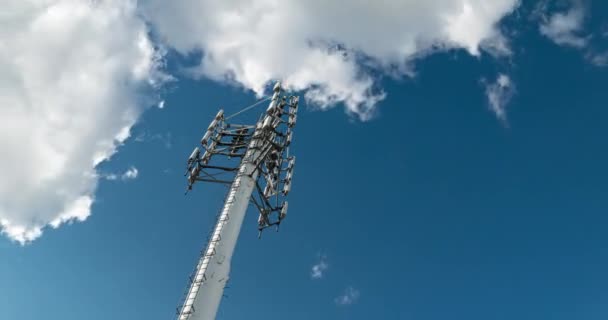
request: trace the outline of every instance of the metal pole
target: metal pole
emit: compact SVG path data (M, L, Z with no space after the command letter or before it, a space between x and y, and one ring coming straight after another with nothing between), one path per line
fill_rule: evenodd
M202 156L199 147L195 148L188 160L188 190L192 189L194 182L208 180L199 174L214 177L205 170L222 170L226 172L237 172L232 183L223 208L219 216L208 244L198 262L183 303L177 313L177 320L214 320L229 277L232 257L249 203L253 202L260 212L258 223L259 231L272 226L278 227L286 215L288 206L285 198L290 190L295 157L283 158L288 153L288 148L291 142L292 129L296 123L298 103L298 96L282 97L282 86L277 82L274 87L270 104L264 115L258 122L252 136L249 130L254 127L228 124L224 121L235 115L225 118L221 109L209 126L201 142L205 150ZM227 155L229 160L233 154L242 159L238 167L230 167L209 165L209 160L212 156ZM245 145L249 141L244 155L239 152ZM243 131L235 131L225 130L231 126ZM231 137L232 142L222 141L222 137ZM276 207L269 201L271 197L276 199ZM225 182L220 180L211 179L212 182ZM255 189L257 195L251 196ZM289 163L285 168L283 163Z
M256 160L260 157L264 143L261 139L261 129L258 127L249 146L235 179L231 186L227 199L215 227L209 243L197 266L196 271L185 301L179 314L178 320L214 320L223 294L224 288L229 278L231 259L251 196L254 189L258 173Z

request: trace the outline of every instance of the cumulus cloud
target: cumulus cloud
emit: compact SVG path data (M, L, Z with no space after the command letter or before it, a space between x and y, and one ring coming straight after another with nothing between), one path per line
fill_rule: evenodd
M356 289L352 287L348 286L340 296L336 297L334 301L338 305L350 305L354 303L358 300L360 296L360 292Z
M586 47L589 37L582 35L583 24L585 16L585 9L581 1L575 1L570 9L566 12L558 12L548 15L542 15L542 21L539 28L541 33L559 45L569 46L579 48Z
M164 42L184 54L201 51L202 57L199 64L189 71L193 74L220 81L235 83L262 95L268 82L280 78L291 90L307 90L305 96L307 100L323 109L341 103L345 104L348 111L365 120L373 116L374 106L386 96L377 84L378 74L403 74L410 73L413 60L439 50L464 49L473 55L479 55L481 49L486 48L492 52L508 53L508 45L496 26L500 19L511 12L519 4L519 0L441 0L411 1L393 0L378 2L371 1L283 0L230 1L190 0L177 1L149 0L142 4L144 13L156 28Z
M159 109L163 109L165 106L165 100L161 100L158 104L157 106Z
M318 262L312 266L311 271L311 278L314 279L319 279L323 278L325 272L329 267L328 263L326 261L326 257L324 256L320 256Z
M515 92L515 87L510 78L510 77L504 74L499 74L495 82L491 83L485 83L486 89L486 94L488 101L490 109L494 112L497 118L501 121L506 124L507 120L506 107L511 99Z
M129 137L130 129L142 111L142 105L150 105L148 90L157 86L166 78L159 70L161 58L149 39L146 24L136 15L136 1L123 0L88 1L71 0L4 0L0 14L0 131L0 147L3 151L0 164L0 225L3 234L23 244L40 237L45 226L57 227L66 222L85 220L89 216L98 179L95 166L111 156L119 145Z

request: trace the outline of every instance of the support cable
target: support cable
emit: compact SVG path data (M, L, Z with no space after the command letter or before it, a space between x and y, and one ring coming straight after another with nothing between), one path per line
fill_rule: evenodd
M263 102L267 101L271 99L271 97L266 97L247 107L225 118L224 120L228 120L240 114L253 108Z

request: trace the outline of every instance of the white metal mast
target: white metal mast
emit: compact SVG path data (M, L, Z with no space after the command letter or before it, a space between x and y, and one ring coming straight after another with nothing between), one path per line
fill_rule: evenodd
M218 114L209 127L201 142L205 150L203 156L196 147L188 161L189 191L196 181L202 181L226 183L231 182L217 179L218 173L237 172L230 186L229 192L208 243L199 260L184 300L177 314L177 320L214 320L230 273L232 257L249 202L253 202L260 212L257 227L261 230L272 225L279 226L287 211L287 201L280 202L279 198L287 195L291 187L291 180L295 157L286 158L292 134L291 128L295 125L298 101L297 97L283 97L281 85L277 82L267 111L255 126L227 124L222 110ZM209 164L211 157L220 155L241 160L237 168ZM276 197L278 203L274 207L270 200ZM271 221L271 213L276 213L278 219ZM257 189L257 199L252 194ZM229 143L221 138L230 138ZM244 153L238 153L244 149Z

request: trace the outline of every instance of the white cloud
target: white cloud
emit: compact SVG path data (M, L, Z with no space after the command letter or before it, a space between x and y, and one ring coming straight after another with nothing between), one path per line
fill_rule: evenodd
M324 256L320 256L318 262L312 266L311 271L311 278L314 279L319 279L323 278L325 272L329 267L328 263L326 261L326 257Z
M546 36L558 45L569 46L578 49L583 53L584 57L589 63L598 67L603 67L608 66L608 53L601 44L602 39L608 37L608 32L605 27L595 30L584 31L585 21L591 12L586 6L585 2L581 0L569 0L567 3L571 6L566 10L550 13L549 5L548 1L541 2L537 7L535 11L534 16L540 17L541 21L539 28L541 33Z
M500 19L511 12L519 4L519 0L439 0L413 1L391 0L379 2L370 1L286 0L235 0L231 1L191 0L175 1L151 0L143 3L144 11L166 43L184 54L202 49L203 55L200 65L189 71L216 80L237 83L262 95L266 83L275 79L283 79L288 88L298 90L309 89L305 97L323 109L344 101L348 110L364 119L371 118L375 105L386 96L377 86L375 72L368 71L370 66L381 73L404 74L411 72L412 61L438 50L464 49L473 55L478 55L481 48L487 47L492 52L508 53L508 46L496 26Z
M110 157L121 143L129 137L130 128L143 110L142 105L150 105L147 90L158 85L165 78L158 70L160 57L150 42L146 25L136 14L135 2L127 0L84 1L76 0L4 0L0 14L0 131L0 147L3 151L0 164L0 224L2 232L10 238L23 244L40 237L45 226L59 227L62 223L85 220L89 216L99 175L95 172L96 165Z
M139 173L138 169L135 167L131 167L124 172L125 173L119 174L113 173L100 175L101 178L111 181L121 180L123 181L132 180L137 178Z
M515 87L511 80L507 75L503 74L499 74L495 82L493 83L486 83L486 94L488 101L490 109L495 113L496 117L504 123L507 123L506 107L511 99L515 92Z
M163 109L165 106L165 100L161 100L158 104L159 105L157 105L159 109Z
M139 173L137 168L133 167L130 167L126 172L121 175L121 179L124 180L132 180L137 178Z
M539 28L541 33L559 45L571 46L578 48L582 48L586 46L588 42L588 37L581 35L585 14L585 10L581 1L575 1L570 9L564 13L560 12L551 14L549 17L545 16L541 17L545 20L541 23Z
M112 174L108 174L102 175L103 178L110 181L115 181L119 179L119 175L118 174L110 173Z
M347 287L343 293L339 296L334 299L335 303L339 305L350 305L354 303L358 300L360 296L360 292L356 289L352 287Z

